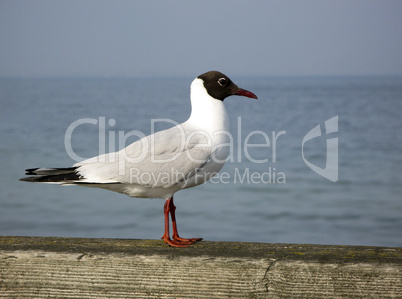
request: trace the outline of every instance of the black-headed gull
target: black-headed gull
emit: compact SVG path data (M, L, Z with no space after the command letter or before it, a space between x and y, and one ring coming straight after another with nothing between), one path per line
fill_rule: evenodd
M236 85L225 75L217 71L210 71L197 77L191 84L191 114L188 120L181 124L166 130L160 131L136 141L120 151L94 157L78 163L68 168L35 168L26 170L26 175L34 175L20 180L25 181L47 183L54 183L64 185L72 184L77 185L102 188L126 194L132 197L149 198L162 198L167 199L164 206L165 226L165 231L162 238L166 244L176 247L185 247L203 239L199 238L182 238L178 235L175 216L175 207L173 203L173 194L179 190L196 186L205 182L220 171L229 155L230 138L229 133L229 122L226 110L223 104L223 100L232 95L238 95L258 99L254 93L240 88ZM171 215L173 232L171 240L169 232L169 214Z

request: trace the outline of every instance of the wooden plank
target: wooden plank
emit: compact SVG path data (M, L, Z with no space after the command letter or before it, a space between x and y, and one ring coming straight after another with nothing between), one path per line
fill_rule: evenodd
M172 248L157 240L131 240L25 237L0 237L0 298L196 298L275 298L284 297L319 298L326 297L385 298L401 298L402 290L402 248L309 245L224 242L201 242L189 248Z

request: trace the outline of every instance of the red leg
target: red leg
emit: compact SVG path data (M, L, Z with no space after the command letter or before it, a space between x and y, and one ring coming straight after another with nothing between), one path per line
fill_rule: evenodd
M177 227L175 215L175 210L176 208L173 203L173 197L167 199L164 206L165 226L165 230L164 234L162 238L164 242L174 247L188 247L188 245L190 245L194 244L194 242L202 240L201 238L194 238L188 239L180 238L177 231ZM173 231L172 239L170 239L169 226L169 212L170 214L172 219L172 223Z
M165 243L169 244L170 246L177 247L189 247L185 244L179 244L181 243L170 239L169 226L169 220L170 204L170 200L173 198L170 198L166 200L164 207L165 225L165 229L164 234L162 238L163 239Z

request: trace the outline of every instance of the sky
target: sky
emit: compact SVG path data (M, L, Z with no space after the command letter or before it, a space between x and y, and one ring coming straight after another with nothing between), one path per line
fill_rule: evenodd
M159 1L149 0L145 1L59 0L0 0L0 77L111 77L194 76L213 69L232 74L254 76L396 75L402 75L402 1L345 0L329 1L296 0L268 1L211 0L197 1L183 0Z

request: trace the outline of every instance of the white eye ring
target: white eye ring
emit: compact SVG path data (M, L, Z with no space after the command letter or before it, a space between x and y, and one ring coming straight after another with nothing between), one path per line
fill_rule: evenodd
M225 86L227 82L225 78L221 78L217 81L220 86Z

